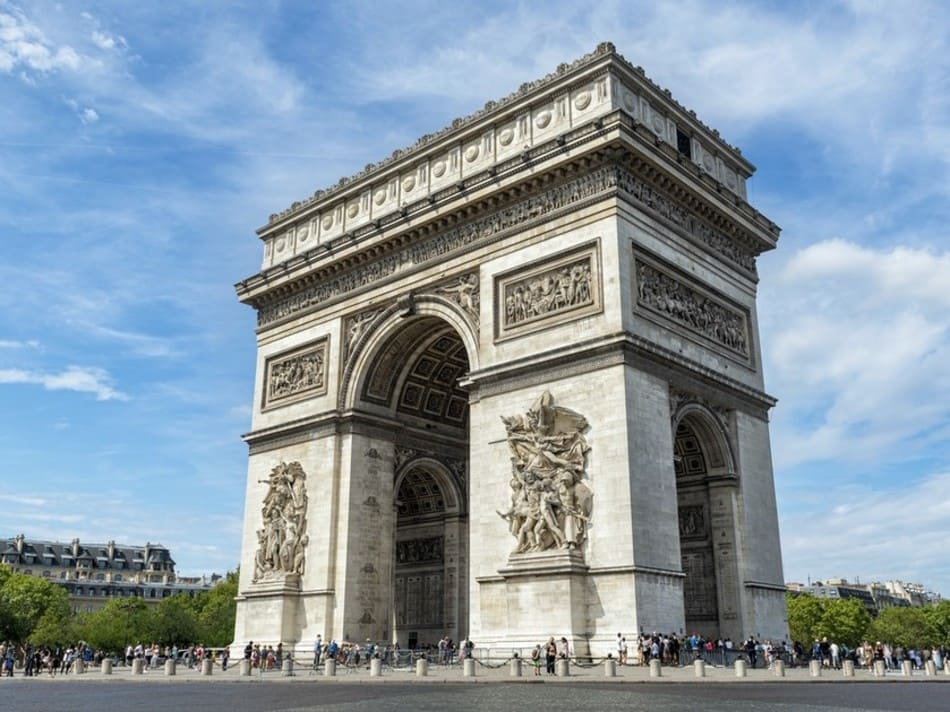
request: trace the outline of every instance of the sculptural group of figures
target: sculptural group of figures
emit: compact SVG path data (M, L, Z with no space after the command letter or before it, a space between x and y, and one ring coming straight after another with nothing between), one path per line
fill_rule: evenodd
M312 352L272 364L270 371L269 394L269 399L277 399L292 395L303 390L322 386L324 377L324 358L322 350Z
M591 301L591 272L589 262L585 260L564 266L509 286L505 294L506 323L510 325L541 316L572 306L586 304Z
M509 522L511 533L518 539L513 553L535 552L556 549L575 550L585 541L590 519L593 492L582 480L586 473L586 458L589 448L584 433L588 425L586 419L574 411L554 406L553 397L546 391L524 416L502 417L506 427L508 443L512 454L511 506L507 512L498 514Z
M288 574L303 574L305 549L309 539L306 530L307 496L305 490L306 475L298 461L289 464L281 463L273 469L268 479L259 481L270 486L264 499L262 511L263 527L257 531L259 545L255 558L254 581L273 579Z

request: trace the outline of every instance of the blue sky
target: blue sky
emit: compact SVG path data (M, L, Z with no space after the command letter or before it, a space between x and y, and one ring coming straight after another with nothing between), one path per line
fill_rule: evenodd
M228 570L238 563L247 449L238 436L249 429L255 352L253 311L237 303L232 284L258 271L263 250L253 231L270 215L506 94L609 41L759 167L749 186L751 203L784 228L778 250L761 257L759 309L768 391L779 398L771 429L787 581L836 576L919 581L950 596L950 559L942 548L950 533L950 175L950 5L939 2L652 2L545 3L13 2L0 2L0 536L164 543L187 575Z

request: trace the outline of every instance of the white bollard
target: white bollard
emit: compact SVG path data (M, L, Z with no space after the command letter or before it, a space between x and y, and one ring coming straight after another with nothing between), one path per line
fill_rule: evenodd
M735 673L736 677L741 678L746 677L747 673L747 662L743 659L737 659L735 662Z
M886 672L885 664L883 660L875 660L873 664L873 673L875 677L881 677L885 676Z
M416 677L426 677L428 669L428 661L424 657L418 659L416 663Z
M202 676L211 676L213 673L213 661L209 658L205 658L207 659L202 660L201 673Z
M248 659L242 659L240 662L240 670L239 672L240 676L250 676L252 672L252 662Z
M705 666L705 662L700 659L695 660L693 665L694 669L694 676L701 678L706 676Z
M324 670L324 676L329 677L336 677L336 660L333 658L328 658L325 663Z
M612 658L608 658L605 662L604 671L606 677L615 677L617 673L617 664L616 660Z
M375 657L370 660L370 677L379 677L382 675L381 666L381 660Z
M293 659L288 656L283 659L282 664L282 668L281 672L282 676L294 676L294 666Z
M950 660L948 660L944 662L944 672L946 675L950 675Z
M164 676L172 676L176 675L176 662L173 658L169 658L165 660L164 667Z
M903 660L901 663L902 676L911 676L913 671L913 663L909 660Z
M821 677L822 671L822 666L820 661L816 660L811 660L809 663L809 673L811 677Z
M510 662L509 669L509 677L522 677L522 661L520 657L513 657Z
M556 660L556 665L555 672L557 677L566 677L570 676L570 664L568 658L560 658Z
M73 670L75 674L85 674L85 664L83 660L77 657L73 664Z
M104 658L101 663L101 674L106 675L111 675L113 671L113 662L111 658Z
M649 676L652 678L657 678L662 677L662 668L661 661L658 659L654 658L649 661Z
M143 674L144 666L144 661L140 658L134 658L132 662L132 675L139 675Z
M786 673L785 664L783 660L776 660L773 664L773 674L777 677L785 677Z
M845 660L842 665L842 673L844 677L855 677L855 668L854 661L850 660Z
M925 662L925 676L936 676L936 668L935 664L932 659Z
M463 662L463 677L473 677L476 675L475 668L475 659L468 657Z

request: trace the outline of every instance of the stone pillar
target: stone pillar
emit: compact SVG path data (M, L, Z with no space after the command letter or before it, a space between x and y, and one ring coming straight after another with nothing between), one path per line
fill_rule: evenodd
M649 661L649 677L654 678L662 677L662 666L660 660L654 658Z
M948 660L944 662L944 672L946 675L950 675L950 660Z
M83 660L78 657L73 663L73 670L75 674L85 674L85 664Z
M741 659L737 659L735 662L735 671L736 677L742 678L746 677L747 671L747 664L745 660Z
M886 670L885 665L883 660L875 660L873 664L873 673L875 677L881 677L885 676Z
M101 663L101 674L106 675L111 675L113 671L113 662L111 658L104 658Z
M609 658L605 661L604 670L605 677L615 677L617 673L617 664L616 660L612 658Z
M556 662L556 669L555 667L556 676L561 677L566 677L570 676L570 664L569 659L565 658L559 658Z
M140 658L134 658L132 662L132 675L142 675L144 668L144 661Z
M901 665L902 675L907 676L911 676L913 671L913 663L909 660L902 660Z
M694 676L702 678L706 676L705 666L705 662L701 659L695 660L693 665L694 669Z
M289 655L283 659L282 664L282 676L294 676L294 665L293 660Z
M773 672L776 677L785 677L786 675L785 662L782 660L776 660L773 664Z
M336 660L332 658L328 658L325 663L324 671L324 675L328 677L336 677Z
M463 662L463 677L473 677L476 675L475 668L475 663L474 659L470 658L466 658Z
M511 659L510 664L509 675L512 677L522 677L522 662L521 658L516 656Z
M821 662L817 660L811 660L809 663L809 673L811 677L820 677L822 673L822 669Z
M935 664L932 659L925 662L925 676L936 676L936 669Z
M427 676L428 666L428 661L424 657L417 659L416 666L416 677L423 677Z
M250 676L252 671L252 665L250 660L246 659L242 659L240 662L240 670L239 672L240 676Z
M855 670L854 661L850 660L845 660L842 665L842 672L844 677L855 677Z
M201 669L201 676L211 676L213 672L213 661L209 658L205 658L207 659L202 660Z
M382 675L381 668L381 661L378 657L373 657L370 662L370 677L378 677Z
M165 660L164 667L164 676L172 676L176 675L176 662L173 658L169 658Z

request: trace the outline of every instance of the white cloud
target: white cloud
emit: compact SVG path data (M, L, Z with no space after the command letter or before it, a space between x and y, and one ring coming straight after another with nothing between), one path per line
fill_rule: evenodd
M80 120L85 124L93 123L98 121L99 117L98 113L94 109L87 107L79 114Z
M18 369L0 369L0 384L31 384L40 385L49 391L64 390L91 393L100 401L115 400L128 400L128 396L114 389L111 384L111 378L105 370L92 367L71 366L58 373L47 373Z
M0 8L0 71L9 72L18 67L45 73L60 69L77 70L82 66L84 59L73 47L67 44L56 46L48 40L40 28L34 24L16 7L6 6L10 9Z
M99 48L104 50L123 49L127 47L127 43L124 37L118 35L114 35L101 30L97 29L92 32L90 37L93 43Z
M770 373L769 386L781 399L775 415L774 444L777 464L782 467L812 460L891 461L922 456L927 448L942 445L934 434L950 417L950 253L905 247L874 249L839 240L831 240L814 244L793 255L771 289L777 302L771 306L764 341Z
M40 345L38 341L34 340L23 341L13 340L6 340L0 339L0 349L16 349L29 348L34 349L39 348Z
M787 580L803 581L809 576L813 579L860 576L862 580L902 579L918 582L945 593L950 590L950 561L940 543L950 537L950 499L945 495L950 488L950 472L940 472L916 481L894 481L891 487L879 488L857 485L842 487L828 483L823 489L820 499L801 511L782 517L783 562Z

